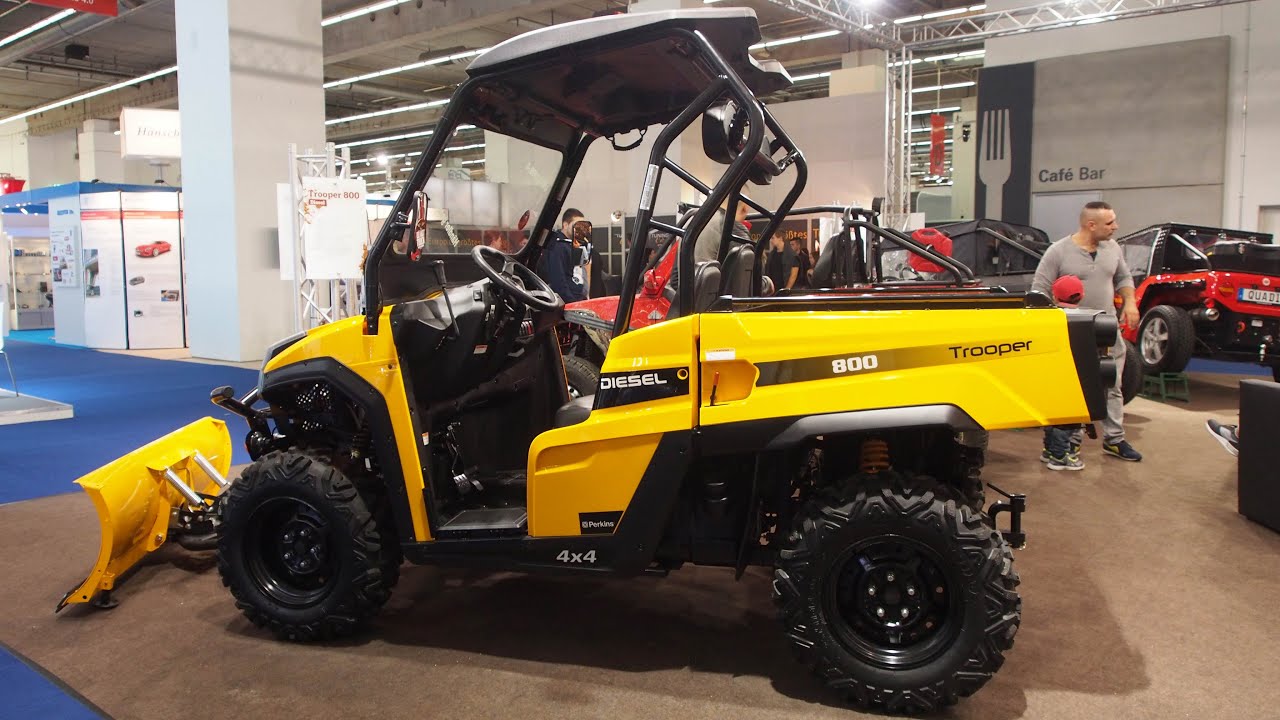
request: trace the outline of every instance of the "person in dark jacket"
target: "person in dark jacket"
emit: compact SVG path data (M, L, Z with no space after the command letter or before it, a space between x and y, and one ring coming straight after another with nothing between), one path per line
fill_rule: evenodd
M573 270L580 264L575 259L576 253L581 251L574 244L571 236L573 224L585 218L579 209L569 208L562 215L562 229L553 232L543 254L538 273L567 304L585 299L582 286L575 282Z

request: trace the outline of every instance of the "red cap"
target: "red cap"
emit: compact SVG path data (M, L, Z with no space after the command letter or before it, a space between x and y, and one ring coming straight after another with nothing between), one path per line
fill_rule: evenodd
M1066 275L1057 279L1052 286L1052 291L1055 301L1060 307L1076 308L1083 299L1084 290L1083 283L1076 275Z

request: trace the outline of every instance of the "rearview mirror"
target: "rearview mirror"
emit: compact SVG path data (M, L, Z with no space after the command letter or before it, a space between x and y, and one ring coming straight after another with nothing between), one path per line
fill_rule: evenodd
M724 101L711 107L704 113L702 121L702 138L704 152L710 160L723 164L729 164L736 158L745 145L747 125L745 112L731 101Z

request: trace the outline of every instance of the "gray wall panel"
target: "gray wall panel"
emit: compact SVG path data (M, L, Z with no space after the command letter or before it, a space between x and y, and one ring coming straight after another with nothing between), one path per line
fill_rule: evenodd
M1036 193L1092 189L1147 188L1171 185L1217 186L1220 208L1227 132L1227 104L1230 37L1219 37L1037 61L1031 190ZM1082 178L1081 167L1091 170Z

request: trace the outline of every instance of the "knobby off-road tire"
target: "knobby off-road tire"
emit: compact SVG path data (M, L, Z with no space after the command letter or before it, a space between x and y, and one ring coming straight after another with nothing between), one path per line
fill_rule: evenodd
M1193 354L1196 337L1194 324L1186 310L1168 305L1159 305L1149 309L1142 318L1139 326L1137 345L1145 374L1174 373L1183 371Z
M599 384L600 369L584 358L573 355L567 355L563 357L567 382L571 397L575 398L595 394Z
M1139 395L1142 389L1144 380L1144 372L1140 354L1134 344L1125 340L1126 351L1125 360L1121 381L1121 390L1124 404L1128 404Z
M350 480L320 457L298 451L273 452L247 467L219 503L218 566L224 585L230 589L238 607L250 621L284 639L301 641L333 638L350 634L374 616L388 599L399 575L400 553L389 527L384 535L375 518L388 516L386 512L372 513Z
M855 706L878 711L926 712L951 704L981 688L1001 666L1020 623L1021 603L1010 548L985 517L958 506L952 491L929 478L882 473L880 479L809 501L798 513L791 532L780 548L773 587L785 633L801 663Z

